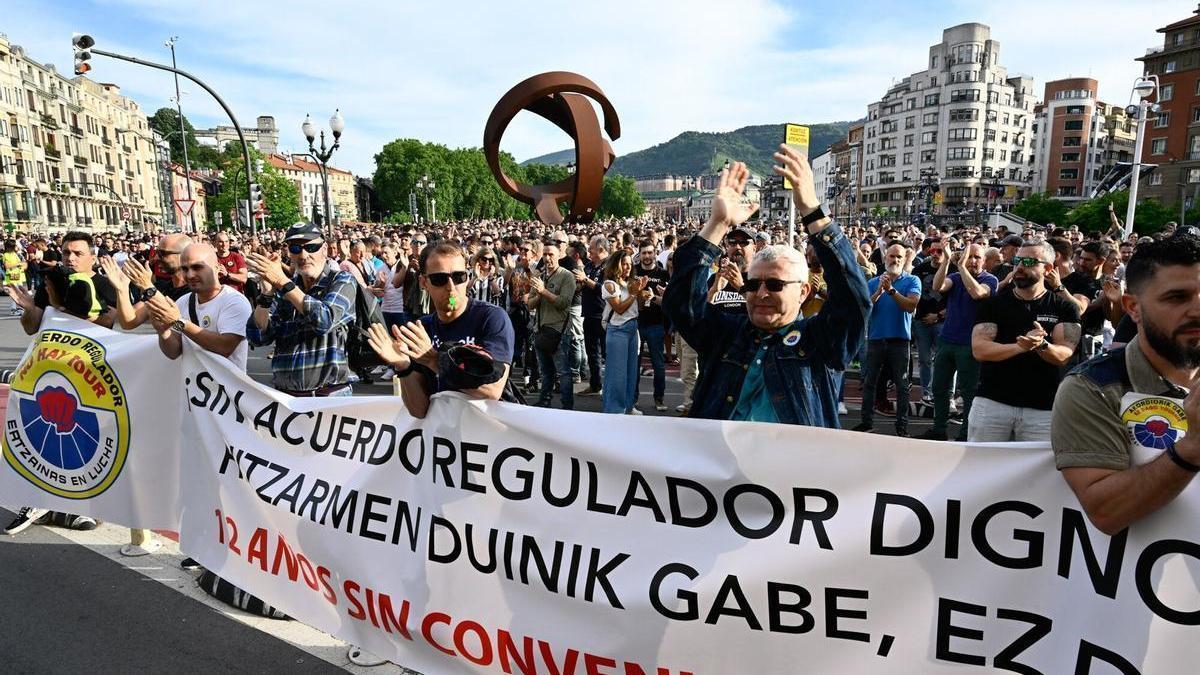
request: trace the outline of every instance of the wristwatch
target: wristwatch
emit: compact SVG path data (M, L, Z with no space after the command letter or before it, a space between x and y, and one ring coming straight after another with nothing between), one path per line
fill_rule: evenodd
M1040 352L1044 351L1050 347L1050 343L1045 340L1034 350Z
M279 288L279 295L285 295L297 287L294 281L289 280L288 282L283 285Z
M158 292L156 288L152 286L152 287L143 290L140 297L141 301L146 302L155 296Z
M829 216L823 204L820 204L811 212L801 218L802 225L806 226Z
M178 333L183 334L185 325L183 319L176 319L170 326L172 330Z
M1047 287L1047 291L1052 293L1056 293L1061 291L1064 287L1062 285L1053 288Z

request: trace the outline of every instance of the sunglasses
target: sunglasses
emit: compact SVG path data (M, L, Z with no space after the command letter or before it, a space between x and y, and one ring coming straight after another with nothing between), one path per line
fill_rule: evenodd
M419 240L413 240L413 244L420 246L424 246L427 242L425 240L421 240L417 239Z
M443 272L425 274L431 285L438 287L443 287L451 280L457 285L464 284L468 279L468 272L464 271L456 271L447 273Z
M1012 261L1014 265L1022 267L1033 267L1040 264L1049 264L1035 257L1014 257Z
M481 263L495 264L496 260L496 259L492 257L484 257L479 259Z
M288 245L288 252L293 255L298 255L302 251L310 253L316 253L322 249L325 245L323 241L318 241L305 244L293 243Z
M749 294L756 293L764 284L769 292L777 293L782 291L787 285L804 282L800 280L764 279L752 279L745 280L741 290L742 294Z
M491 245L495 242L494 241L490 239L486 239L488 240L481 240L481 244L486 245Z
M747 246L751 244L751 240L747 238L727 238L725 241L726 245L743 246Z
M569 242L565 240L556 240L552 243L559 246L564 246L568 244Z

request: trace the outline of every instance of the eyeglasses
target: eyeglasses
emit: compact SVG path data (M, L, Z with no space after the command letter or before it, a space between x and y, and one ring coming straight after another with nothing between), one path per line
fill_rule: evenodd
M484 257L479 259L480 263L494 264L496 261L496 259L492 257Z
M494 242L494 240L488 239L486 240L481 240L481 244L486 245L492 245Z
M747 238L725 238L725 245L742 246L747 246L751 244L751 240Z
M756 293L764 284L769 292L777 293L782 291L786 285L801 283L805 283L801 280L785 280L772 278L770 279L756 279L752 278L745 281L740 292L744 294L749 294Z
M1013 257L1012 261L1014 265L1022 267L1033 267L1040 264L1050 264L1035 257Z
M425 240L421 240L417 239L419 240L413 240L413 244L420 246L424 246L427 242Z
M292 255L299 255L303 251L309 253L316 253L322 249L325 245L323 241L318 241L305 244L293 243L288 245L288 252Z
M451 280L457 285L464 284L468 279L468 272L463 270L446 273L447 272L430 273L425 276L434 287L443 287Z
M556 240L552 243L559 246L564 246L568 244L568 241L564 240Z
M524 254L530 254L533 252L532 249L528 248L522 248L521 247L520 252Z

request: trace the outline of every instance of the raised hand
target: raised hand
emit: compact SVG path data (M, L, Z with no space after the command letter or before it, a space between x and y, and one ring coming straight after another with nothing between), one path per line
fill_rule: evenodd
M750 174L749 170L743 162L735 162L727 169L722 170L717 187L713 196L710 222L716 223L726 228L735 227L745 222L757 211L759 205L750 203L744 199L745 187Z
M130 283L130 279L120 268L110 256L102 256L99 261L100 266L105 275L116 290L127 295L129 290Z
M23 310L28 311L35 308L34 296L25 288L23 284L15 283L7 285L9 297ZM47 284L48 289L52 284Z
M393 332L404 345L407 354L414 360L435 371L438 367L438 354L421 322L410 322L401 326L393 328Z
M123 273L136 288L143 290L150 289L153 285L153 278L149 269L139 261L133 258L129 258L126 263L123 269Z
M404 343L400 338L398 327L393 327L391 336L383 325L376 323L369 326L367 333L368 343L381 360L397 371L405 370L412 363Z
M785 177L792 185L793 195L797 208L803 211L815 209L820 205L820 200L816 194L813 175L808 159L794 148L785 144L780 144L778 152L774 153L773 158L780 164L773 167L775 173Z

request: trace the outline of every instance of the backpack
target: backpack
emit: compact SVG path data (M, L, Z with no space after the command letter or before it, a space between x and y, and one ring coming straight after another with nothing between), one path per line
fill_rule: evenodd
M371 347L368 340L368 327L374 323L384 324L382 313L374 297L367 294L362 284L355 281L355 319L349 324L346 345L346 351L349 369L361 377L372 368L382 365L382 361Z

